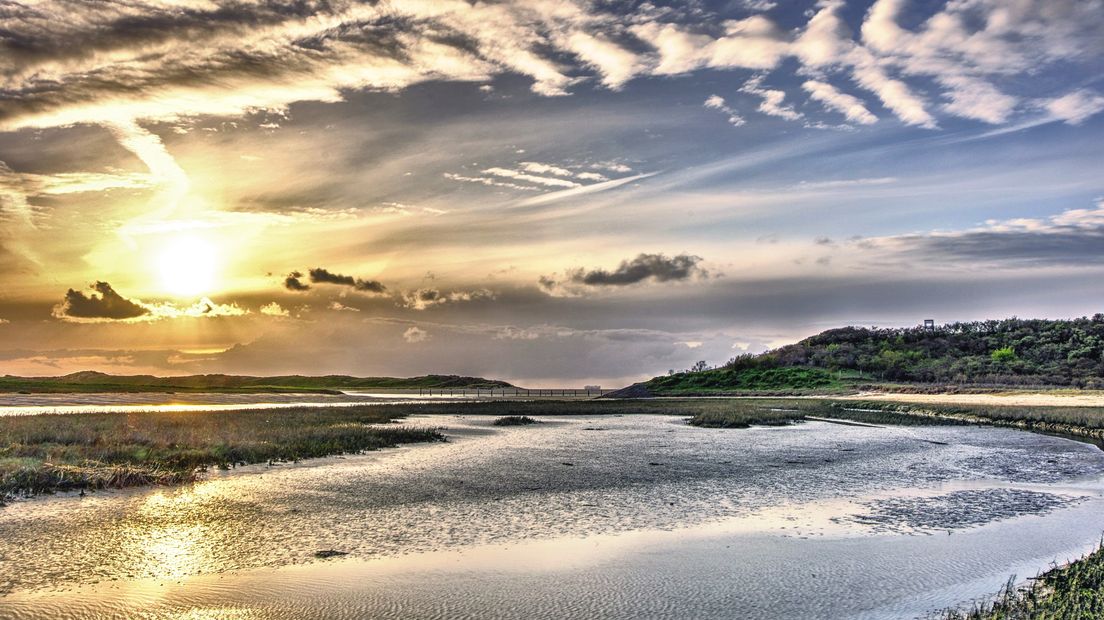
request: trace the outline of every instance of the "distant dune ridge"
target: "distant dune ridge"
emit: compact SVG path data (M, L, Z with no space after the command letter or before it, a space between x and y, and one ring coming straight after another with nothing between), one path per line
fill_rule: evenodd
M511 388L515 386L503 381L453 375L430 375L408 378L380 377L357 377L342 375L312 376L293 375L265 377L228 375L220 374L159 377L151 375L120 376L91 371L83 371L59 377L19 377L8 375L0 378L0 392L31 392L176 391L275 392L334 392L342 390L371 389L426 389L465 388L472 389Z

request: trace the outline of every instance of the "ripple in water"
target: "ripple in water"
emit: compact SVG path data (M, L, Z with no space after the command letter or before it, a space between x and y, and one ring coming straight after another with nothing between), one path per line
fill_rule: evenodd
M809 423L786 428L698 429L662 416L550 418L537 427L493 428L490 418L441 416L410 421L449 428L450 442L287 466L250 468L179 488L100 493L85 498L59 497L20 502L0 510L0 609L13 616L100 617L114 613L156 618L195 617L506 617L907 617L993 591L1012 571L1025 575L1090 546L1100 535L1104 454L1091 445L1010 430L965 427L875 428ZM320 549L346 552L341 558L319 560ZM938 536L905 535L939 530Z

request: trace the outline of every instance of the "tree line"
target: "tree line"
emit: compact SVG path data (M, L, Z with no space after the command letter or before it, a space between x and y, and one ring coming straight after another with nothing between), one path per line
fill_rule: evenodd
M1010 319L952 323L932 328L918 327L904 328L846 327L829 330L795 343L761 354L742 355L729 360L723 367L732 371L781 367L813 367L890 381L1008 385L1055 385L1085 388L1104 388L1104 314L1070 320Z

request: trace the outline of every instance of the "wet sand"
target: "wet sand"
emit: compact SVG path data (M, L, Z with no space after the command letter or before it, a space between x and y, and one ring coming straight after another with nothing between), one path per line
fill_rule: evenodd
M469 618L804 617L906 618L994 592L1012 572L1025 577L1090 549L1104 528L1104 452L1086 444L1012 430L978 427L854 427L815 422L787 427L725 430L690 428L677 418L657 416L546 418L541 426L494 428L491 417L415 417L407 422L447 427L450 443L409 447L360 456L218 474L190 487L132 490L17 502L0 513L0 616L22 617L275 618ZM320 561L315 553L333 549L349 555Z

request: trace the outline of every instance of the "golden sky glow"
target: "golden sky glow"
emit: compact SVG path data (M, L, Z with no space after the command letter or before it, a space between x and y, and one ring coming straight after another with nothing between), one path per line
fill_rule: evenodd
M357 374L468 373L542 382L622 381L773 346L837 324L895 324L1005 316L1071 316L1097 312L1104 208L1099 153L1104 103L1099 73L1104 13L1099 1L920 3L907 0L604 5L572 0L478 3L464 1L119 3L94 7L45 0L13 6L0 20L0 313L0 371L53 375L89 367L121 372L339 372Z

